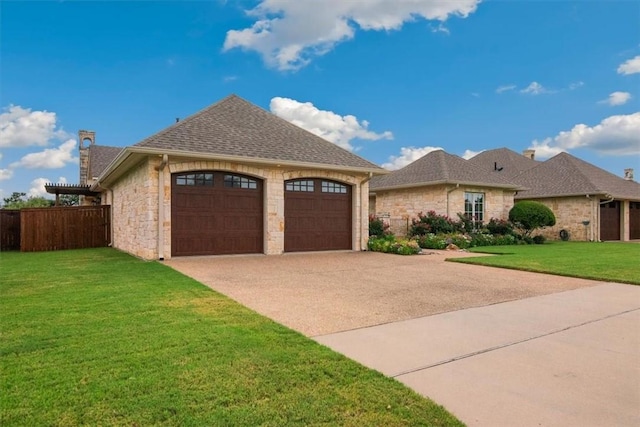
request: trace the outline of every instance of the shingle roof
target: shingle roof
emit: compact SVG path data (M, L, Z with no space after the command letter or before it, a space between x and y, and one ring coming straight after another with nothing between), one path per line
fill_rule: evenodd
M121 147L106 146L94 145L89 145L89 171L88 178L91 179L99 176L106 168L120 153L125 148Z
M254 105L235 95L232 95L224 99L134 145L140 147L206 154L237 156L265 160L297 162L359 168L375 171L384 172L382 168L340 147Z
M640 200L640 184L634 181L629 181L619 177L567 153L560 153L552 158L526 171L515 177L514 181L528 189L517 193L516 199L555 197L586 194L595 195L609 195L619 199Z
M490 187L501 187L514 188L519 187L501 176L490 171L486 171L457 156L449 154L441 150L431 152L410 164L387 175L374 177L370 182L370 187L373 191L382 189L436 184L443 183L460 183L480 185Z
M533 160L507 148L496 149L484 151L480 153L468 160L469 163L479 167L486 171L495 172L508 179L512 178L521 173L538 165L540 162Z

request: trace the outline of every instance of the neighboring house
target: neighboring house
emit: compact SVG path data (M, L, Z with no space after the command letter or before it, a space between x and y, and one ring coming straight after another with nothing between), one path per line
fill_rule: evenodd
M634 181L632 171L627 169L627 179L621 178L567 153L561 153L523 172L515 177L513 181L528 189L517 193L515 200L533 200L541 202L551 208L556 217L556 226L542 230L547 237L557 239L561 230L566 230L572 240L594 240L599 241L640 239L640 184Z
M432 152L403 168L385 175L373 178L370 184L370 213L386 220L395 234L406 234L413 219L420 213L431 211L457 219L457 213L479 222L486 222L491 218L506 219L513 204L520 200L536 200L550 207L556 216L556 226L541 230L543 235L558 240L561 229L567 231L572 240L640 240L640 185L633 180L633 169L625 169L625 178L621 178L566 153L562 153L544 162L536 161L534 150L525 150L522 155L506 148L483 151L468 161L440 150Z
M431 211L457 219L457 215L461 214L479 223L487 221L491 218L506 218L514 202L514 194L522 188L495 171L487 171L457 156L449 154L441 150L436 150L406 166L387 175L374 177L370 183L370 214L382 217L388 222L393 233L402 235L407 233L412 219L417 218L418 214Z
M145 259L164 259L173 256L255 253L280 254L284 252L330 250L364 250L368 237L368 206L369 180L376 174L384 174L385 170L236 96L232 95L132 146L124 148L95 146L92 132L81 133L81 180L91 185L91 190L100 193L101 203L111 205L113 246ZM84 147L85 140L90 142L89 148Z

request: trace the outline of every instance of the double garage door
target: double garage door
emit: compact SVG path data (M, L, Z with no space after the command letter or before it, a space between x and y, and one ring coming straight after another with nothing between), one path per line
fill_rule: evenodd
M253 177L217 171L200 171L172 175L172 201L171 228L172 256L207 255L262 253L264 249L263 235L264 213L264 192L262 180ZM343 249L352 249L351 233L352 227L351 217L352 195L350 186L331 181L316 179L299 179L285 182L285 252Z

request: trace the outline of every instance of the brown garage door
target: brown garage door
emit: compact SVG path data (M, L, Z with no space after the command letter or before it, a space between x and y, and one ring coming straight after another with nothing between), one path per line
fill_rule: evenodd
M332 181L317 179L299 179L285 182L285 237L284 246L285 252L329 250L352 249L352 191L351 186Z
M620 240L620 201L612 201L600 205L600 240L605 241Z
M211 171L172 174L171 244L172 242L172 256L258 253L263 252L263 185L261 180L241 175Z
M630 226L630 239L634 240L636 239L640 239L640 202L630 202L629 220Z

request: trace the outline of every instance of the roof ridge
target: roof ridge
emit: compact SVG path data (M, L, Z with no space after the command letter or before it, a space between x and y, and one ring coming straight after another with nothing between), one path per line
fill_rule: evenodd
M590 165L567 152L562 152L558 154L553 158L561 156L565 157L570 163L574 170L587 182L597 191L602 193L606 193L606 191L602 190L589 176L584 173L580 167L576 164L575 160L578 160L586 165L600 170L606 172L602 169L594 165ZM610 174L614 176L616 175Z

